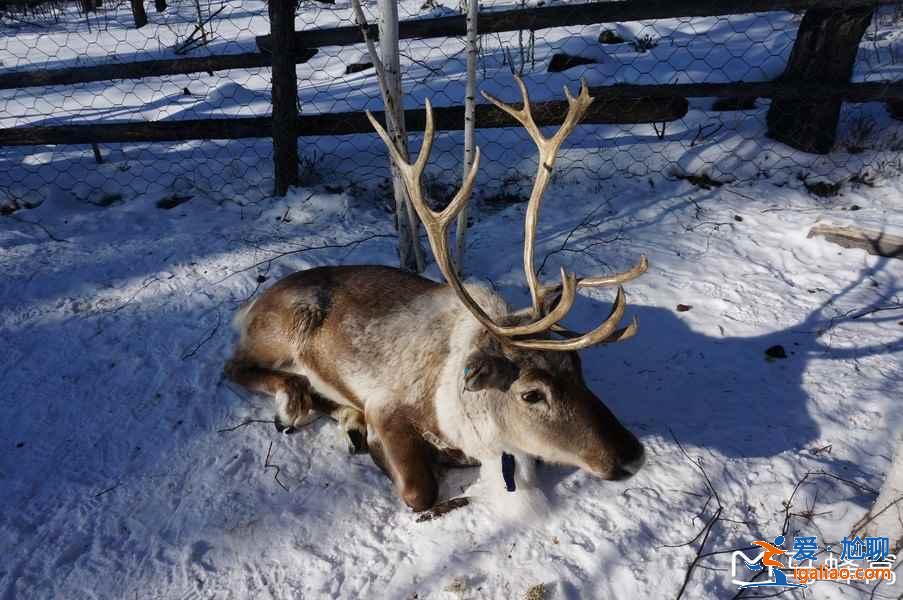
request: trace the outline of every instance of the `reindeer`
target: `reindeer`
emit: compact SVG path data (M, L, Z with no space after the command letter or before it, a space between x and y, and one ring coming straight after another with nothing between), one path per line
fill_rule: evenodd
M274 397L277 429L298 428L324 413L338 421L357 449L367 448L376 464L390 477L403 501L416 512L430 508L437 499L436 460L443 458L485 463L508 453L523 459L535 458L580 467L604 479L619 480L633 476L644 463L644 446L585 385L578 351L589 346L626 340L637 332L637 320L617 330L625 310L624 284L648 270L645 256L630 270L609 276L578 278L562 269L559 285L543 286L533 268L535 235L543 195L550 181L557 152L592 102L584 81L576 98L565 88L569 108L563 124L553 137L545 138L533 118L526 86L517 78L524 104L518 109L484 93L484 97L523 125L539 150L538 169L526 211L523 263L533 307L513 312L500 296L481 286L462 283L449 254L447 228L469 200L479 164L479 149L462 185L446 208L433 212L423 194L421 178L431 151L435 131L431 103L426 100L426 126L422 146L414 164L407 162L372 115L367 114L401 174L411 203L424 226L438 267L447 286L395 268L368 265L313 268L287 276L238 312L235 322L241 340L224 370L227 377L245 387ZM618 285L611 313L595 330L579 335L558 324L572 307L579 289Z

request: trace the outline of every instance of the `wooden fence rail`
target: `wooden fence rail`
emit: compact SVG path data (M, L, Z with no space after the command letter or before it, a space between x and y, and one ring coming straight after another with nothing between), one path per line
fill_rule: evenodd
M751 83L638 85L620 85L589 88L595 99L582 122L586 124L634 124L672 121L682 118L688 110L687 98L712 97L753 98L757 97L801 99L815 94L820 97L841 99L848 102L865 102L903 98L903 82L878 82L823 85L786 82L749 82ZM197 139L239 139L272 137L271 117L230 118L167 121L34 126L0 129L0 146L181 141ZM362 111L297 116L294 128L296 137L374 133ZM531 104L537 121L541 125L560 125L566 110L566 102L556 100ZM515 127L516 123L492 105L477 105L477 119L480 128ZM462 130L464 122L462 106L434 107L437 127L442 130ZM406 122L410 131L423 131L425 119L424 109L405 110ZM382 122L383 112L374 111L374 115Z
M273 119L269 117L243 117L237 118L65 125L53 126L27 126L0 130L0 146L19 146L52 144L115 143L175 141L198 139L236 139L272 137ZM688 110L687 100L678 97L628 98L619 95L614 103L595 102L587 112L582 123L641 123L673 121L684 116ZM363 111L296 116L293 127L286 127L286 133L301 137L374 133ZM567 111L566 100L532 103L535 119L542 125L561 124ZM514 127L517 123L493 105L481 104L476 108L480 128ZM464 106L434 107L436 126L443 130L461 130L464 125ZM422 131L425 125L425 109L405 110L408 131ZM383 111L374 111L374 116L384 123Z
M198 73L272 66L272 57L269 53L256 52L248 53L186 58L139 61L70 68L23 71L14 71L10 73L0 73L0 89L15 89L40 86L67 85L103 81L125 79L136 79L161 76ZM305 63L317 53L316 49L302 49L294 53L295 64Z
M486 12L479 15L479 34L655 19L700 17L780 11L806 11L805 21L792 53L792 65L778 81L655 85L618 85L592 88L596 100L584 119L584 123L643 123L672 121L686 115L689 97L775 98L769 110L769 135L809 152L826 152L832 145L840 103L903 99L903 82L849 83L852 65L864 28L879 5L899 4L901 0L623 0ZM293 32L294 0L269 0L271 35L256 37L259 53L144 61L53 70L0 73L0 89L69 84L271 66L273 70L273 116L174 121L81 124L19 127L0 130L0 146L117 143L216 139L273 138L277 194L283 194L297 174L297 137L373 133L362 112L298 115L295 64L308 61L319 47L362 43L361 30L355 26ZM467 28L464 15L403 21L398 30L402 39L463 36ZM542 125L560 124L566 109L566 102L555 100L532 104L535 116ZM513 127L512 120L489 104L477 106L478 128ZM463 128L463 106L436 108L437 125L446 131ZM425 123L423 109L404 111L408 130L421 131ZM780 131L782 121L776 117L776 106L793 114L794 131ZM811 47L829 49L833 58L814 56ZM371 26L369 35L378 38L378 28ZM827 68L830 78L821 77Z
M661 19L749 14L778 11L803 11L815 8L831 10L846 10L851 8L898 4L900 0L658 0L651 1L629 0L614 2L599 2L482 12L478 18L478 32L483 34L562 27ZM460 37L466 34L465 14L403 21L399 23L399 39L426 39L446 37ZM295 48L313 48L351 45L364 42L359 26L348 26L300 31L295 33ZM269 50L271 43L270 36L257 36L257 46L263 51ZM370 24L367 36L378 39L378 27Z

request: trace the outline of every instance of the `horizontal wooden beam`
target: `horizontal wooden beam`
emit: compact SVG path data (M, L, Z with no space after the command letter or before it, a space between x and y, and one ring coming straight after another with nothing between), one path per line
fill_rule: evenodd
M779 81L644 85L622 84L608 86L590 87L590 94L596 98L657 98L678 96L686 98L707 97L755 98L811 98L815 99L832 98L840 98L848 102L867 102L903 98L903 81L886 81L839 83L787 82Z
M13 146L73 144L149 142L238 139L271 137L271 117L243 117L238 118L204 119L169 121L102 123L25 127L0 129L0 146Z
M682 118L688 110L688 102L683 98L673 96L668 98L618 98L617 102L597 101L590 106L581 122L585 124L619 124L673 121ZM298 136L330 135L342 135L358 133L372 133L373 129L363 112L349 112L301 116L298 122ZM476 128L481 129L519 127L511 117L491 104L477 104L476 109ZM567 101L531 102L533 117L539 125L560 125L568 111ZM464 126L464 106L433 107L436 129L449 131L462 130ZM408 131L423 131L425 127L425 110L421 109L405 110L405 124ZM385 123L383 111L374 111L374 115L380 123Z
M802 11L813 8L840 9L888 4L897 4L899 0L715 0L705 2L695 0L626 0L626 1L555 5L532 8L481 12L478 21L478 32L484 34L523 30L538 30L548 28L659 19L747 14L776 11ZM442 37L463 37L467 29L464 14L432 18L408 20L399 23L399 39L426 39ZM355 25L295 32L295 48L313 48L351 45L364 42L359 28ZM262 51L270 46L269 36L258 36L256 42ZM378 27L372 23L367 34L374 39L378 39Z
M583 123L639 123L673 121L687 114L687 97L839 97L850 102L881 101L894 98L903 98L903 81L820 85L809 83L776 82L646 85L619 85L591 88L590 92L596 99L585 116ZM23 127L0 129L0 146L178 141L201 139L237 139L270 137L272 124L270 117L234 118L125 123L113 123ZM315 115L300 115L297 121L298 136L341 135L373 132L363 112L344 112ZM533 111L538 123L548 125L560 123L566 110L566 102L560 101L533 102ZM481 104L477 106L477 128L514 127L513 121L491 105ZM435 107L437 127L444 130L460 130L463 126L463 107ZM404 111L409 131L422 131L426 114L421 108ZM382 119L382 112L376 112L377 119Z
M238 118L143 122L85 124L24 127L0 129L0 146L181 141L200 139L235 139L271 137L272 133L271 117L244 117ZM648 99L638 98L629 99L619 98L616 103L595 102L586 113L582 123L634 123L672 121L680 118L687 113L687 101L681 97ZM300 115L296 122L298 136L342 135L374 132L363 111L310 115ZM535 120L541 125L561 124L567 110L567 101L550 101L532 103ZM477 106L477 128L515 127L514 120L492 105L482 104ZM464 109L460 106L434 108L436 127L443 130L461 130L464 123ZM405 121L408 131L422 131L425 126L425 109L405 110ZM373 115L384 123L384 112L378 111Z
M0 89L15 89L39 86L66 85L91 82L207 72L271 66L271 58L269 54L258 52L253 53L233 54L198 57L126 62L83 67L24 71L16 71L0 74ZM296 63L305 63L316 54L317 49L300 49L295 54Z

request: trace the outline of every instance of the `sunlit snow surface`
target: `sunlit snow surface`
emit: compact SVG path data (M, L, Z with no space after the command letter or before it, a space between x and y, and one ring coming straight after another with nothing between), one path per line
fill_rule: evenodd
M273 200L268 141L251 142L252 155L223 142L158 145L150 161L137 160L128 146L102 146L110 160L95 166L90 149L66 147L1 150L0 193L17 189L36 207L0 219L0 598L18 598L520 598L530 586L546 583L549 598L659 598L675 596L700 542L676 547L694 538L715 510L701 472L680 450L674 438L704 467L724 508L706 543L706 552L727 550L777 536L785 520L784 502L807 472L824 471L860 486L820 475L800 486L791 511L815 516L793 518L790 531L837 543L867 510L891 462L893 431L900 426L903 313L903 264L806 237L818 221L903 234L903 183L891 163L878 170L874 186L845 182L838 197L819 198L807 193L803 180L837 181L858 172L863 155L848 155L848 170L838 175L829 159L801 155L763 138L764 104L751 121L736 113L743 137L725 132L694 146L687 137L658 139L650 128L580 127L563 154L564 175L556 179L544 204L537 253L549 278L560 264L583 275L622 270L647 254L650 272L628 285L628 313L642 324L635 340L583 352L587 384L648 447L648 465L629 482L605 482L573 469L539 465L539 496L514 501L503 491L430 522L418 523L367 456L349 457L332 424L323 419L293 436L279 436L270 424L254 423L224 432L248 419L272 419L271 404L224 384L219 373L234 340L228 324L238 304L292 271L322 265L396 262L390 217L379 207L385 198L373 178L351 185L349 170L385 174L385 156L373 136L356 136L367 153L341 152L319 164L318 182ZM487 167L480 175L467 253L468 275L496 286L514 306L528 302L520 265L523 206L481 203L509 172L530 174L536 152L513 130L486 134ZM136 81L133 93L103 100L89 89L98 114L75 110L75 118L191 118L213 114L266 114L268 75L264 69L190 97L178 95L185 82L171 78L172 95L154 105ZM377 107L372 78L302 82L302 101L320 84L340 99L318 111ZM728 553L705 557L691 577L686 598L732 597ZM593 290L580 299L568 325L589 328L608 312L613 294ZM67 176L40 186L15 174L23 165L38 168L71 152ZM434 172L459 173L460 137L441 137ZM452 472L442 483L444 497L458 495L479 477L475 469ZM819 582L811 598L860 598L863 590ZM64 91L35 89L10 93L28 109ZM703 172L726 184L706 191L673 176ZM249 8L248 35L264 32L259 3ZM708 117L696 103L681 127L694 130ZM694 81L707 81L703 65L674 66ZM892 126L880 104L866 106L887 134ZM488 466L482 488L501 489L501 475ZM168 211L156 203L175 194L191 199ZM780 343L788 358L766 361L765 350ZM510 81L498 80L488 88L511 99ZM58 60L74 60L95 48L88 42ZM617 69L590 83L604 83L621 71L625 81L644 81ZM229 158L224 168L205 160L214 150ZM415 107L430 93L427 86L405 100ZM517 175L513 189L529 192L529 178ZM67 116L35 113L35 122ZM321 12L323 26L338 13ZM780 65L754 77L773 77Z

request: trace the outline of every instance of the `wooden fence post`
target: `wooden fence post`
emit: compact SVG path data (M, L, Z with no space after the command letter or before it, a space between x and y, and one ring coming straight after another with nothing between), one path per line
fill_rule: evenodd
M848 83L852 74L860 39L871 21L874 7L860 7L846 10L828 9L808 9L804 15L785 71L779 80L789 82ZM768 136L804 152L825 154L831 151L835 141L842 102L840 98L809 100L774 98L771 103L767 117Z
M146 25L148 21L146 12L144 7L143 0L132 0L130 2L133 14L135 27L137 29Z
M295 5L294 0L269 0L268 5L271 29L272 75L272 126L275 190L275 195L284 196L290 186L296 184L298 177L297 116L298 118L297 76L293 49L294 43L294 17Z

